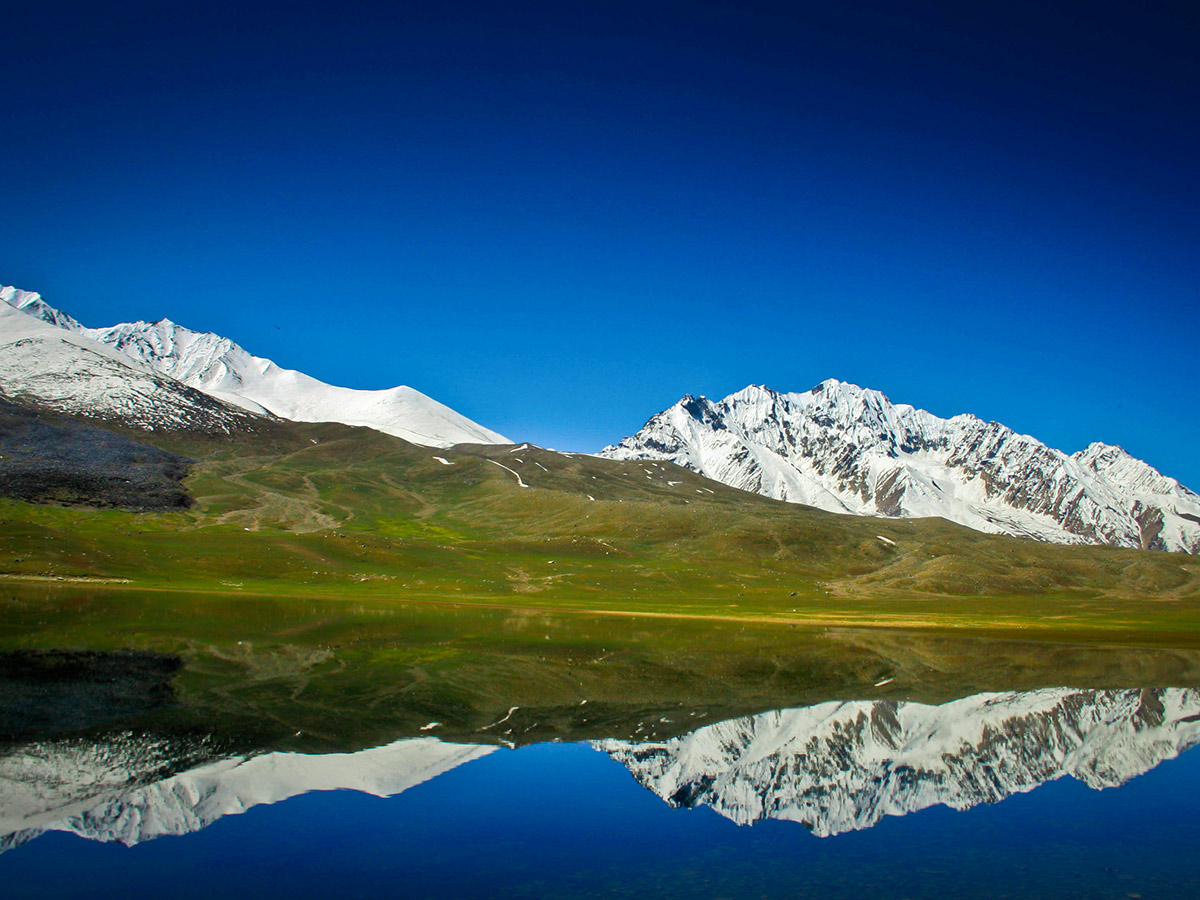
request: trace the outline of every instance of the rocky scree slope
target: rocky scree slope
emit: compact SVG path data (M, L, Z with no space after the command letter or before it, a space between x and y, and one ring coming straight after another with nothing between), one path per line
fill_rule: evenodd
M192 460L113 432L67 419L61 419L0 399L0 496L35 502L51 502L137 509L175 509L190 506L191 499L183 483Z

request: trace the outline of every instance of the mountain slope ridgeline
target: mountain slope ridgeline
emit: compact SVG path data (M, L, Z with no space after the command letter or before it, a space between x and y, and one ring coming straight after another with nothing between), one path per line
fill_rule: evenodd
M983 531L1064 543L1089 543L1200 554L1200 496L1115 446L1095 443L1071 456L998 423L964 414L945 419L908 405L892 403L883 393L830 379L803 393L781 393L762 386L750 386L719 401L689 396L650 419L638 433L599 453L611 459L668 461L734 487L835 512L890 517L940 517Z

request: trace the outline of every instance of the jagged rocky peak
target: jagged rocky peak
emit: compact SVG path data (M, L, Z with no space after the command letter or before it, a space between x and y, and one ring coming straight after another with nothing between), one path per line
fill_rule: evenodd
M715 402L690 395L653 418L636 434L600 451L609 458L668 460L733 487L841 513L897 517L939 516L979 530L1065 543L1093 543L1193 553L1200 552L1200 496L1116 447L1097 443L1071 456L1002 425L964 413L945 419L907 404L895 404L881 392L831 378L802 393L783 393L755 384Z
M103 343L197 388L245 406L250 406L238 393L238 388L246 385L241 372L262 374L271 363L265 360L257 360L231 340L212 333L195 331L165 318L155 322L138 321L92 330L93 336ZM262 406L256 403L251 408Z
M209 332L198 332L164 318L156 322L137 321L101 328L85 328L75 320L44 303L38 294L3 287L0 296L7 304L56 327L78 333L143 367L218 400L250 412L303 422L334 422L369 427L420 444L443 447L459 443L504 444L510 440L412 388L403 385L383 390L358 390L330 385L296 370L282 369L269 359L255 357L228 338Z
M1083 450L1071 455L1079 464L1102 476L1131 490L1151 494L1174 495L1185 497L1191 493L1176 480L1164 475L1144 461L1137 459L1119 446L1094 442Z

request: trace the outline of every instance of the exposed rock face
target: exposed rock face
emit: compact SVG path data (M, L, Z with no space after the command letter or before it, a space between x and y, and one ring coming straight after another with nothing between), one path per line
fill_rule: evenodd
M1200 691L1183 689L1092 691L1058 688L1025 693L982 694L938 706L888 701L835 702L720 722L675 739L659 742L598 741L595 746L629 768L636 780L674 806L708 806L741 825L770 818L800 822L821 837L871 827L886 815L901 816L939 803L960 810L1032 790L1040 784L1069 775L1096 789L1117 786L1200 743Z
M1098 442L1071 456L1001 425L966 414L944 419L907 405L895 405L880 393L830 379L804 393L780 393L761 386L750 386L718 402L689 396L651 419L638 433L600 452L608 458L667 460L734 487L835 512L896 517L939 516L979 530L1064 543L1092 543L1192 553L1200 553L1200 496L1118 448Z
M0 495L31 501L118 507L141 510L184 508L192 501L182 482L192 461L115 432L44 414L0 399Z

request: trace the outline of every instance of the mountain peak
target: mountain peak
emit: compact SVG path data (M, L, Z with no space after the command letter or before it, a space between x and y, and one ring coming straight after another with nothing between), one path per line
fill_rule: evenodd
M374 391L332 386L295 370L281 368L268 359L253 356L234 341L211 332L198 332L164 317L154 322L139 321L88 330L70 317L45 304L37 294L6 288L0 290L0 297L10 305L49 324L85 335L105 348L198 391L251 412L306 422L334 422L369 427L423 445L445 447L458 443L509 444L508 439L476 423L414 389L403 386Z
M1126 450L1118 445L1104 443L1104 442L1095 441L1090 443L1084 449L1072 455L1076 459L1092 459L1107 458L1111 459L1128 458L1134 458Z
M152 369L95 340L85 329L70 327L74 320L65 321L31 302L22 308L0 303L0 394L62 413L113 422L150 430L185 430L227 434L254 428L258 421L237 408Z
M835 378L828 378L819 383L809 390L808 393L817 394L828 391L862 392L862 388L850 382L845 382Z
M84 332L84 328L77 320L47 304L39 293L18 289L12 286L0 286L0 300L18 310L57 327L74 332Z
M947 420L907 404L895 404L881 392L831 378L802 393L779 393L763 385L750 385L716 403L688 398L648 422L640 432L600 452L610 458L668 460L734 487L835 512L894 517L939 516L979 530L1066 543L1106 543L1121 546L1200 553L1200 497L1115 446L1097 443L1071 456L999 424L964 413Z

